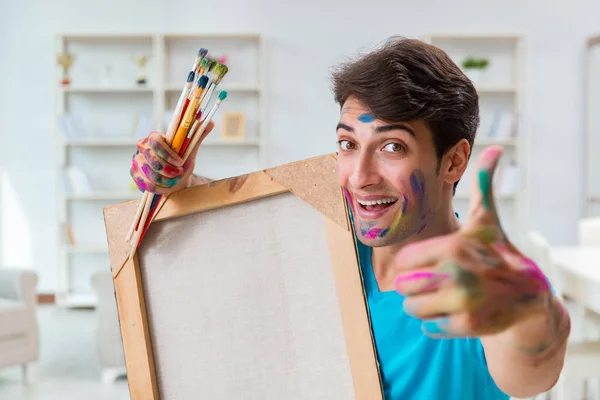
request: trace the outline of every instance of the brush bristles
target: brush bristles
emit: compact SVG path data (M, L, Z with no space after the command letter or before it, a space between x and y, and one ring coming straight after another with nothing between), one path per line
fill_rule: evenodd
M223 101L228 95L227 91L223 90L220 93L219 91L218 99L219 101Z
M187 77L187 78L186 82L188 83L193 82L193 81L195 77L195 73L194 71L190 71Z
M199 78L198 85L199 87L204 88L207 86L209 78L205 75L203 75Z

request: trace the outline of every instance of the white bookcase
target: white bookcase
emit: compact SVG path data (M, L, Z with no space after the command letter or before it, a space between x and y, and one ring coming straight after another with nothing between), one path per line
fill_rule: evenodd
M57 203L58 209L57 231L61 238L57 275L56 303L69 307L93 307L96 302L89 279L96 270L110 269L103 218L103 207L142 197L133 185L128 171L137 140L154 129L163 133L200 47L208 49L208 56L216 59L226 55L229 71L218 88L228 91L229 95L215 116L215 128L202 145L198 155L195 173L217 179L262 169L267 166L265 119L266 90L265 49L263 38L257 34L188 34L166 33L132 34L61 34L57 36L57 55L67 51L75 57L69 72L70 85L61 85L62 69L57 63L55 81ZM236 141L221 139L221 119L226 112L242 112L245 117L244 139ZM136 83L139 70L134 57L142 53L149 57L146 66L147 83L141 85ZM64 115L68 116L70 122L65 123Z
M458 185L454 201L455 209L464 221L468 215L468 204L471 192L473 168L476 160L485 146L495 144L504 146L504 152L494 180L495 193L501 223L506 233L514 243L523 243L522 233L527 227L527 163L526 140L528 134L524 109L524 39L518 35L435 34L427 36L424 40L442 49L464 70L474 83L478 93L481 121L474 145L468 169ZM469 57L489 60L487 68L478 76L466 71L463 67L463 61Z
M600 153L600 36L595 36L588 39L587 54L587 83L586 87L587 95L587 141L586 145L587 149L586 164L587 168L586 179L586 206L587 204L586 216L591 217L600 216L600 160L598 156Z

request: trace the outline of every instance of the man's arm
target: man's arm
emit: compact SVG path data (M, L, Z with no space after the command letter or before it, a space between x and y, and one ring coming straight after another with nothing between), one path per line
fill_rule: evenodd
M500 334L486 336L481 338L490 372L497 386L504 392L514 397L524 398L533 396L544 392L552 388L558 380L563 366L567 343L570 332L570 318L561 301L555 295L548 293L543 300L531 305L537 311Z

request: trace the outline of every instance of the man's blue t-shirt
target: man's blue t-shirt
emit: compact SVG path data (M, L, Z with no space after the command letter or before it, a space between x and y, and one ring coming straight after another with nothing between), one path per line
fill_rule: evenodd
M509 396L501 392L494 382L489 372L480 340L473 338L437 339L430 338L421 332L421 321L405 313L403 309L404 296L395 291L380 292L372 269L371 256L371 248L357 241L358 250L372 327L384 392L386 400L508 400Z

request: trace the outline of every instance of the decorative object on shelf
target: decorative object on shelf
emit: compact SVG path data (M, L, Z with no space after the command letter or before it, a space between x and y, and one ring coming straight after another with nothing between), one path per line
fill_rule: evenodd
M62 52L64 53L59 54L57 58L58 63L62 68L62 78L61 83L64 87L70 85L71 81L69 75L69 68L72 66L75 59L74 55L66 52Z
M241 112L228 112L223 114L222 126L221 133L221 138L226 141L229 140L243 140L245 136L245 114Z
M469 79L475 84L480 84L484 76L484 71L488 68L489 64L489 60L485 58L477 58L470 56L463 60L461 64L463 70Z
M139 54L135 56L135 61L139 69L138 76L136 83L140 85L144 85L147 83L146 68L146 64L149 58L149 56L145 54Z

